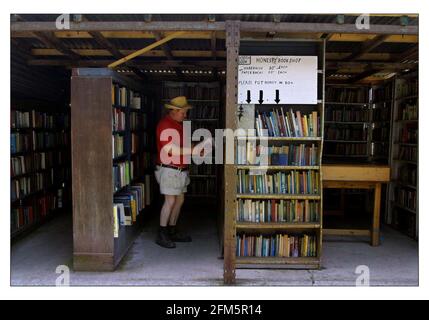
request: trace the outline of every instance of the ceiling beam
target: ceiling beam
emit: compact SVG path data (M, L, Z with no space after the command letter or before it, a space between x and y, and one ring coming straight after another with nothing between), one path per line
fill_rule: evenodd
M176 67L185 68L199 67L212 68L221 68L226 66L226 60L208 60L194 61L172 60L155 61L141 60L136 60L133 65L140 68L172 68ZM26 60L28 65L37 66L53 66L76 67L104 67L111 63L115 60L78 60L74 61L62 59L30 59Z
M351 61L356 60L362 57L364 54L369 53L376 48L382 44L388 37L388 35L379 35L374 38L370 40L365 41L359 48L358 50L357 50L345 59L347 61Z
M100 32L90 32L90 34L95 41L101 46L107 49L116 59L120 59L124 57L124 55L109 41L105 38L103 36ZM147 79L146 75L142 72L131 62L130 61L127 65L135 74L144 80L148 80ZM103 66L107 66L109 64L107 64Z
M355 24L318 23L264 22L256 22L240 21L240 30L244 32L266 33L272 31L280 32L303 33L340 33L363 34L414 35L418 35L418 26L384 25L372 24L370 29L357 29ZM136 21L84 21L79 23L71 22L69 31L156 31L160 32L167 31L225 31L226 22L182 21L177 22L169 21L154 21L150 22ZM54 21L48 22L39 22L16 21L11 23L11 31L48 32L58 31Z
M168 44L167 43L163 43L161 46L161 48L164 52L166 57L171 60L174 60L174 57ZM156 41L160 42L164 38L161 33L157 32L154 32L155 37ZM180 81L184 80L180 78L182 78L182 73L180 69L176 68L174 68L174 70L176 74L180 79Z
M64 46L64 45L60 40L56 38L53 32L34 32L35 37L40 41L46 45L48 47L53 48L57 50L63 54L69 57L74 60L80 59L80 55L76 53L70 49Z
M418 43L411 48L405 52L396 56L395 60L399 62L401 62L405 60L418 59Z

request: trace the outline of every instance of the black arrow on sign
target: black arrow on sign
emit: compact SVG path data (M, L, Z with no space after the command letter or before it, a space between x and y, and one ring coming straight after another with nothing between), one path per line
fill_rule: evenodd
M280 102L279 95L279 90L276 90L276 95L275 102L278 104Z
M247 90L247 99L246 101L249 105L251 101L251 94L250 90Z
M259 92L259 104L262 104L264 100L263 99L263 92L261 89Z

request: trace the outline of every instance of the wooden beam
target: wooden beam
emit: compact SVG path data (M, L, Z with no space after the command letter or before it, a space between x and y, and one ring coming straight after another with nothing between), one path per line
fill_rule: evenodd
M37 39L38 39L48 47L54 48L63 54L68 56L72 59L76 60L80 58L80 56L70 49L64 46L61 42L61 41L56 38L53 32L35 32L34 34Z
M207 58L211 58L212 54L211 50L172 50L172 56L180 58L180 57L201 58L205 57ZM70 49L82 56L113 56L108 50L102 49ZM56 49L31 49L32 55L39 56L61 56L65 54ZM143 53L142 56L147 57L165 57L165 53L161 50L153 50L148 52ZM217 51L216 56L226 58L226 51ZM132 50L118 50L124 55L126 55L135 52Z
M119 50L106 39L102 36L100 32L90 32L91 37L101 46L107 48L110 53L117 59L122 59L123 55ZM134 65L130 62L129 61L128 65L133 72L142 79L147 80L147 79L146 75L142 72ZM104 65L105 66L108 64Z
M156 31L160 32L169 31L225 31L225 22L219 22L187 21L172 22L174 21L154 21L150 22L138 21L83 21L79 23L70 22L70 29L67 31L98 31L102 32L115 31ZM18 21L11 23L11 31L28 31L32 32L37 31L51 32L58 31L55 25L55 21L45 22L38 21L36 22L22 22Z
M395 61L401 62L405 60L418 59L418 44L417 44L410 49L403 53L396 56L395 57Z
M369 65L372 69L379 70L397 70L408 69L412 68L416 64L408 63L384 62L366 62L362 61L362 62L330 61L326 61L326 69L336 69L347 68L366 69Z
M351 61L356 60L360 58L365 54L370 52L380 45L386 40L388 36L386 35L380 35L370 40L365 41L360 47L360 48L353 53L351 55L347 57L346 61Z
M149 51L173 39L177 36L176 35L182 34L185 32L181 31L176 32L178 33L174 33L152 44L125 57L113 63L108 66L109 68L113 68L118 66L132 59Z
M418 26L382 25L372 24L370 30L360 30L356 28L355 24L317 23L297 23L283 22L279 23L269 22L255 22L241 21L240 30L244 32L266 33L272 31L297 33L295 32L310 33L324 33L377 34L404 35L418 35ZM183 21L176 22L168 21L154 21L150 22L136 21L116 21L113 23L109 21L84 21L79 23L71 22L69 31L157 31L161 32L166 31L225 31L225 22ZM38 32L36 31L53 32L58 31L54 21L48 22L23 22L17 21L11 23L11 31L23 31Z
M132 65L142 68L152 68L154 69L162 67L162 68L171 67L192 68L193 67L204 67L208 68L217 67L221 68L226 66L226 60L202 60L198 61L168 60L156 61L140 60L136 60ZM80 60L74 61L62 59L30 59L26 60L28 65L39 66L53 66L76 67L104 67L116 60L108 60L104 59L98 60Z

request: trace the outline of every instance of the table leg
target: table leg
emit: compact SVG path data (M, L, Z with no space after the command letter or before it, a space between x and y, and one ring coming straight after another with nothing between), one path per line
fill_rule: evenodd
M374 203L373 220L371 232L371 245L374 246L378 246L380 243L380 215L381 193L381 183L376 183L375 187L374 198Z

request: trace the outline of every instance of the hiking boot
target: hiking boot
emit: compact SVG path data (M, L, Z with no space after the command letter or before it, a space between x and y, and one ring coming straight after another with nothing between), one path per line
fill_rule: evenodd
M166 228L160 228L158 232L158 236L157 237L156 242L159 246L170 249L172 248L176 248L176 246L175 244L170 237Z
M192 242L192 238L189 236L182 233L178 231L177 230L175 226L168 226L169 236L172 241L177 242Z

